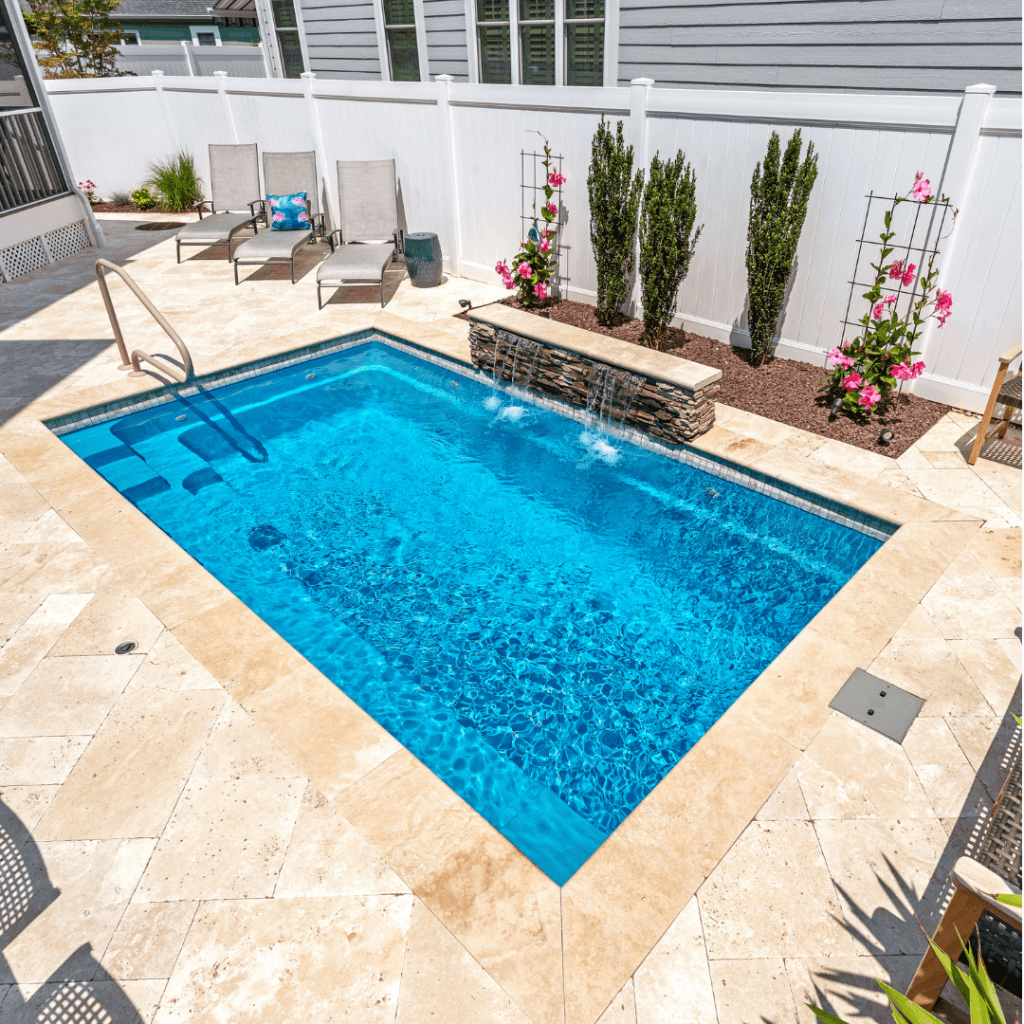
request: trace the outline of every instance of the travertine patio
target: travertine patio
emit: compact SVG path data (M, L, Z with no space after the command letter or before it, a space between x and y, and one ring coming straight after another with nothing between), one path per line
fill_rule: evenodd
M881 573L873 587L889 596L883 613L856 593L811 623L800 658L782 656L756 685L778 712L766 722L763 704L736 705L746 724L741 753L713 730L694 752L691 785L718 801L692 850L670 834L678 815L646 800L598 872L589 865L559 891L395 742L346 718L346 765L307 721L283 728L274 681L289 678L314 700L320 684L298 657L237 631L214 649L203 623L241 628L231 595L186 564L147 565L149 535L111 506L91 471L61 462L39 419L152 386L120 374L88 253L0 289L0 792L9 874L3 919L0 1021L28 1021L92 999L115 1021L304 1022L314 1020L481 1022L808 1022L810 1000L847 1017L885 1017L875 976L905 989L925 945L915 917L930 931L938 918L954 858L975 842L1021 737L1007 710L1020 711L1021 490L1020 471L984 460L967 467L964 454L976 419L951 413L897 462L723 406L698 446L854 503L889 509L916 528L892 565L925 582L920 594ZM293 288L279 276L233 287L227 263L200 259L174 266L172 243L134 232L132 221L107 219L109 259L125 264L183 336L201 373L375 324L467 359L467 323L451 318L461 297L490 302L499 291L462 280L422 293L400 284L382 315L376 302L334 304L318 314L309 274ZM928 699L902 748L821 706L857 664ZM163 337L113 285L130 347L167 351ZM715 790L717 777L746 779L739 790ZM134 655L111 654L124 638L139 643Z

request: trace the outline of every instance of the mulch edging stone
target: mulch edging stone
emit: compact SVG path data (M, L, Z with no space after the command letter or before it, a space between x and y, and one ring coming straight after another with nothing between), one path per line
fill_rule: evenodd
M677 328L669 328L661 351L722 370L719 402L807 431L894 458L899 457L950 411L950 407L912 395L902 395L897 409L883 415L876 414L863 424L841 414L830 421L830 410L821 397L820 386L826 374L824 367L781 358L771 358L761 367L752 367L748 361L749 351ZM538 315L639 345L643 320L632 319L610 329L597 324L595 307L581 302L555 299L549 302ZM886 444L879 439L885 428L893 429L894 439ZM516 297L502 299L504 304L523 310Z

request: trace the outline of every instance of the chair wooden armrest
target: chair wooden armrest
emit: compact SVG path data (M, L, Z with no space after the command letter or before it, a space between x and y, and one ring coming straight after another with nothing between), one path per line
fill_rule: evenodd
M994 873L969 857L960 857L949 877L956 888L933 936L934 944L955 962L959 959L962 942L967 942L983 912L988 910L1015 928L1021 930L1021 909L997 902L995 895L1020 892L1015 887L1007 883ZM907 993L910 1000L928 1010L934 1006L947 980L946 972L930 946L924 955Z
M1000 436L1004 436L1009 422L1009 408L1003 422L993 432L989 432L989 426L1005 380L1009 365L1021 355L1023 345L1019 344L1013 348L1006 351L999 356L999 365L990 395L977 432L968 461L971 465L975 464L985 443L994 432L999 432Z

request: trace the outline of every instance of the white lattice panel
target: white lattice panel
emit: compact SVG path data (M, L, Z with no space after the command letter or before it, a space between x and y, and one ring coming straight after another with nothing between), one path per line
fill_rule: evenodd
M68 257L89 247L90 243L84 220L55 229L45 234L46 245L53 259L58 260Z
M20 242L1 250L0 254L8 277L12 279L28 273L48 264L45 250L40 237L36 237Z

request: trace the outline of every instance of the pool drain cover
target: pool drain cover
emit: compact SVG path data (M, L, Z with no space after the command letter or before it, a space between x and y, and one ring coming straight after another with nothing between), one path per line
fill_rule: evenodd
M835 709L898 743L902 742L911 725L925 703L922 699L859 668L854 671L829 705Z
M127 641L117 644L114 654L123 655L129 654L136 650L137 646L137 642L133 641Z

